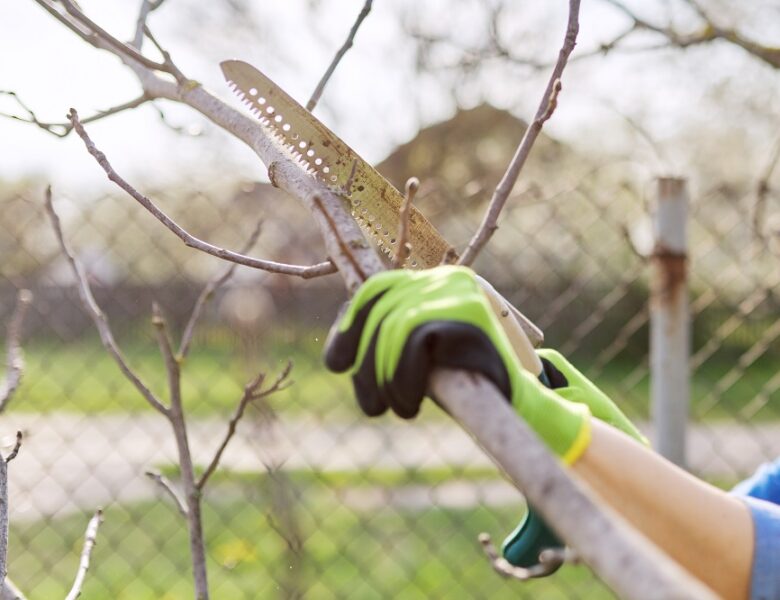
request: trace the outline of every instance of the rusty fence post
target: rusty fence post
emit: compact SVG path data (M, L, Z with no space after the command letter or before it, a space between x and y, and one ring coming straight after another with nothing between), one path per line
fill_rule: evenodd
M686 461L686 430L688 423L690 388L689 358L690 352L690 322L687 269L687 248L688 193L685 178L660 177L657 181L657 203L653 220L655 243L652 259L650 314L651 409L655 434L655 446L660 454L684 468Z

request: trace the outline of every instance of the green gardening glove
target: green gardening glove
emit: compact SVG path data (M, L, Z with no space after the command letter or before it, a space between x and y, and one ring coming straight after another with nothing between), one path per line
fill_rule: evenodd
M360 408L369 416L382 414L389 408L403 418L413 418L418 412L432 371L437 368L463 369L480 373L492 382L555 454L568 464L575 462L590 442L590 410L587 402L571 401L542 385L536 377L521 366L509 341L472 271L464 267L442 266L424 271L389 271L370 277L358 291L331 331L326 343L325 362L332 371L350 371Z

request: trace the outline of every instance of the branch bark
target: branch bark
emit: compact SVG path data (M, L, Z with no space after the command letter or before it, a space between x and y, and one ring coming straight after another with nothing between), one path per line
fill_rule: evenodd
M32 301L32 292L23 289L18 292L16 305L10 321L7 327L6 344L6 370L5 379L0 389L0 413L3 412L21 382L24 366L24 360L20 342L24 320L28 309Z
M76 600L81 594L83 586L90 564L91 554L94 548L99 527L103 519L102 510L98 509L88 524L85 534L85 539L80 559L79 567L72 588L64 600Z
M567 26L564 41L533 121L527 128L519 145L506 171L494 192L484 217L477 231L470 241L459 262L464 265L471 265L479 253L497 229L498 218L544 124L552 115L557 105L557 98L561 88L561 78L569 57L575 46L579 27L580 0L569 0L569 10Z

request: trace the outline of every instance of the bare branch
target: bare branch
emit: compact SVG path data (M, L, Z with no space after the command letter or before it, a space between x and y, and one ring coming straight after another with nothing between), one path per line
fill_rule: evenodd
M16 306L7 327L6 344L6 373L4 382L0 386L0 413L4 411L8 403L21 382L24 366L24 360L20 342L24 320L33 297L29 290L23 289L18 291Z
M0 600L26 600L25 596L7 576L0 586Z
M223 273L210 281L207 284L201 292L196 301L192 312L182 335L177 356L179 361L183 360L187 356L195 329L204 308L215 292L231 278L238 264L233 262ZM248 251L255 245L261 231L261 223L258 223L244 247L240 250L242 254Z
M96 147L82 125L75 109L71 109L69 116L74 128L85 144L89 152L96 160L106 173L109 179L130 195L159 221L175 234L188 246L219 258L253 268L281 274L293 275L308 279L333 273L337 270L332 262L325 262L309 266L292 265L268 260L254 258L218 247L197 238L191 235L160 209L148 198L140 193L114 171L105 154Z
M540 554L538 564L528 568L514 566L505 559L499 556L488 533L481 533L479 537L479 541L494 570L499 574L504 577L525 581L529 579L544 577L553 573L565 563L576 563L577 559L575 554L567 548L551 548L543 550Z
M78 292L82 305L94 323L99 333L103 345L119 367L123 374L154 409L167 416L168 412L166 408L128 365L113 336L107 317L100 308L93 296L86 272L65 241L59 218L53 206L51 188L46 189L45 202L47 211L61 249L67 260L76 279Z
M73 130L73 125L69 122L47 122L39 120L34 111L27 106L18 96L15 92L0 90L0 94L11 96L24 111L27 112L27 118L5 113L0 113L1 116L14 120L32 124L57 137L64 138ZM127 102L115 106L107 109L101 110L83 120L82 123L91 123L127 110L133 109L148 102L152 99L144 93L140 96Z
M286 366L273 383L265 390L260 389L265 379L265 374L261 373L244 387L244 392L235 411L229 422L227 430L212 460L196 484L197 490L202 490L218 466L224 452L236 431L237 425L243 415L248 404L282 390L288 386L287 378L292 368L292 362L288 362Z
M85 534L85 539L80 559L79 567L72 588L64 600L75 600L80 597L85 578L89 568L91 555L94 548L99 527L103 520L102 510L98 509L88 524Z
M561 87L560 81L569 57L575 46L579 27L578 17L579 17L580 0L569 0L568 22L563 44L560 50L556 64L550 77L533 122L528 126L510 164L494 192L484 217L477 231L470 241L459 262L464 265L471 265L481 250L496 230L498 218L515 183L545 122L550 118L557 104L557 97Z
M313 111L323 92L326 85L343 57L353 45L355 36L363 21L367 17L371 10L373 0L366 0L351 29L345 42L338 51L313 93L306 105L307 110Z
M9 525L8 508L9 508L8 493L8 465L17 455L21 446L22 440L22 433L18 430L14 448L7 458L0 457L0 581L3 585L3 593L5 593L5 584L7 573L7 565Z
M174 488L172 482L159 472L149 470L144 473L150 479L156 482L162 489L166 493L171 497L178 511L185 519L188 518L188 511L184 500Z
M146 26L146 22L149 14L157 9L163 4L164 0L143 0L139 12L136 22L136 29L132 45L139 51L141 51L143 42L144 30Z
M110 46L116 51L129 57L146 68L171 74L179 84L187 83L187 79L170 61L170 57L164 56L165 62L158 63L144 56L136 48L117 39L90 19L70 0L59 0L69 15L84 26L92 33ZM36 0L40 5L42 0Z
M315 194L312 199L313 204L324 219L327 224L328 229L337 242L342 257L347 260L351 267L358 276L361 283L366 280L368 276L359 261L354 257L353 248L350 247L350 243L344 239L341 228L332 215L325 206L322 198L319 194Z
M721 27L716 24L699 3L694 0L686 0L687 4L693 9L702 22L698 28L691 32L682 32L669 25L663 26L652 23L640 17L619 0L603 0L624 14L632 23L631 30L625 32L607 44L610 48L614 48L632 32L642 30L656 33L664 37L667 44L678 48L682 48L709 43L720 40L728 42L741 48L775 69L780 69L780 47L769 46L756 42L745 37L733 29ZM644 48L653 49L658 47Z
M23 439L23 435L22 431L17 431L14 446L8 456L4 459L6 463L9 463L16 458L20 450L22 443Z
M174 63L169 52L163 48L154 36L148 26L144 25L143 31L156 48L163 58L163 63L174 76L179 83L182 84L186 83L188 79Z
M405 196L400 213L399 227L397 235L397 243L396 250L391 263L393 268L401 268L411 252L411 247L408 242L409 222L413 200L419 188L420 180L414 177L407 179L405 187Z
M168 413L169 419L172 415L174 404L180 404L180 363L174 355L166 321L158 304L155 301L152 305L152 322L155 328L156 336L160 352L163 358L167 374L171 408L168 409Z

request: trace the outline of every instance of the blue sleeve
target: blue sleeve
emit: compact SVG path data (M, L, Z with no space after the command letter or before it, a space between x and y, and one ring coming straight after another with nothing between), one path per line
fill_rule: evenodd
M780 598L780 551L780 506L758 499L750 497L743 498L751 512L754 528L754 549L751 579L750 600L775 600Z
M734 495L742 496L751 513L754 529L754 549L751 579L750 600L770 600L780 598L780 533L780 458L773 462L762 465L753 476L739 484L731 491Z
M739 496L747 496L760 499L776 504L780 504L780 457L773 462L764 464L756 471L753 476L737 485L731 492Z

